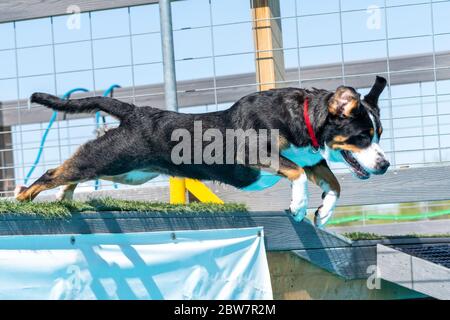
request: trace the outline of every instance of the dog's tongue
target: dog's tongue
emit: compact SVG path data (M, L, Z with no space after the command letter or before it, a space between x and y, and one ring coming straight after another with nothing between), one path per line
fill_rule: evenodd
M343 150L341 152L344 159L348 164L353 172L358 178L363 180L367 179L371 176L370 175L359 163L353 156L350 151Z

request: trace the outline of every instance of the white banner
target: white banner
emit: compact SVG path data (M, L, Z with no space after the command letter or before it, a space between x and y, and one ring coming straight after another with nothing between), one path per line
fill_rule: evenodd
M0 236L0 299L272 299L272 291L263 238L263 228L238 229L110 234L11 236Z

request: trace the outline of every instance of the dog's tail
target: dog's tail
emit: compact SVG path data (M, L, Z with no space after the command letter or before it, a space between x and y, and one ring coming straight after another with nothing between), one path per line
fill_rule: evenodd
M30 98L30 103L37 103L58 111L69 113L88 113L102 111L122 120L126 118L131 114L132 114L136 107L131 104L125 103L115 99L107 97L90 97L78 99L64 100L56 96L44 93L34 93Z

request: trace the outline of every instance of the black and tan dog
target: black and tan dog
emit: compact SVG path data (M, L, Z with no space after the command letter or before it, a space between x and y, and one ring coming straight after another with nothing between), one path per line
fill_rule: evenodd
M231 164L215 163L187 163L175 164L171 158L172 150L177 142L172 140L172 135L175 130L182 128L190 132L194 131L195 122L201 121L203 132L212 128L217 129L225 135L226 129L265 129L269 130L278 129L279 137L276 150L279 150L279 162L275 170L278 175L289 179L292 183L292 200L290 209L296 220L303 220L308 205L307 184L308 179L322 188L324 193L323 204L316 213L316 224L321 227L328 221L332 214L340 193L339 183L327 165L327 160L344 162L358 178L365 179L372 174L383 174L390 165L378 143L382 132L378 99L386 84L386 79L378 77L369 94L362 99L353 88L341 86L334 92L316 89L284 88L254 93L242 98L226 111L201 114L183 114L150 107L139 107L107 97L96 97L66 100L44 93L33 93L31 101L59 111L75 113L103 111L119 119L121 124L102 136L83 145L59 167L49 170L29 187L20 186L16 190L16 199L20 201L32 200L42 191L63 185L63 191L60 198L70 198L78 183L95 179L102 179L133 184L144 183L159 174L222 182L240 188L246 188L259 180L268 165L258 163L250 165L245 161Z

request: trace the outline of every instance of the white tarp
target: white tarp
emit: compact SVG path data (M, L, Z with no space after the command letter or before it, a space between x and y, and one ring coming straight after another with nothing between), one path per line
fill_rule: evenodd
M12 236L0 236L0 299L272 299L272 293L269 273L264 245L262 228L213 230L111 234Z

